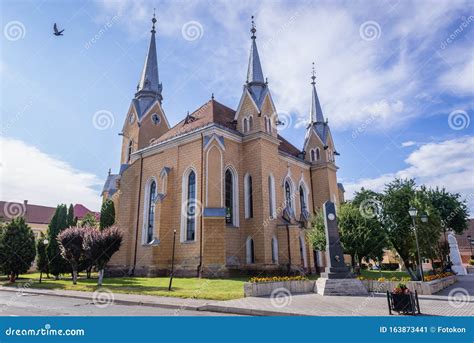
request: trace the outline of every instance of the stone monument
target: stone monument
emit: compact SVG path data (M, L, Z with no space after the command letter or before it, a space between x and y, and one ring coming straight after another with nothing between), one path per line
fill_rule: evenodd
M459 250L456 238L452 232L451 231L448 235L448 240L450 251L450 259L452 263L452 265L451 269L458 275L467 275L467 273L466 269L462 264L461 256Z
M327 200L323 206L323 210L325 226L326 240L326 244L327 266L321 276L316 282L317 293L321 295L367 295L368 291L360 280L356 279L344 262L344 256L339 235L335 209L335 204Z

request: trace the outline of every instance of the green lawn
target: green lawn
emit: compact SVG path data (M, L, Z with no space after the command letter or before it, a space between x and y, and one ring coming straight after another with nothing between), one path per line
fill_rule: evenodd
M409 277L408 273L404 271L387 271L367 270L361 270L361 275L367 279L379 279L377 278L383 277L387 279L394 277L396 277L400 279L403 277Z
M220 300L238 299L243 297L243 284L250 278L246 277L223 279L176 278L173 279L173 286L172 291L168 291L169 277L155 277L151 278L141 277L118 277L116 278L104 278L103 286L113 292L121 293L166 296L185 298ZM14 284L10 284L6 276L0 276L0 285L8 287L16 287L24 285L28 288L55 289L82 291L93 291L97 289L97 278L87 279L81 275L78 281L77 285L73 285L70 277L59 280L49 279L43 278L42 283L39 283L39 273L22 275Z

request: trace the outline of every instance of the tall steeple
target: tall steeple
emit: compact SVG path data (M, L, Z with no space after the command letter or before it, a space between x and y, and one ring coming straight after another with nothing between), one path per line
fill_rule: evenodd
M162 85L159 81L158 65L156 49L155 34L156 34L155 23L157 22L154 11L152 21L151 38L147 55L146 56L145 61L140 80L137 87L137 91L134 97L139 100L145 106L140 106L143 110L157 99L161 102L162 100Z
M254 16L252 16L251 27L251 40L252 40L249 59L246 84L245 86L249 91L258 107L260 108L263 102L264 97L267 91L268 91L267 82L264 78L261 64L256 43L256 31L254 19Z
M310 122L309 124L311 125L315 123L324 123L324 118L322 110L317 93L315 85L316 84L315 79L316 79L315 72L315 66L313 61L312 74L311 78L312 80L312 99L310 111Z
M252 34L251 38L252 40L250 53L248 69L247 76L247 83L250 85L259 85L263 86L265 83L262 69L257 47L256 42L256 30L254 21L254 17L252 15L252 26L250 30Z

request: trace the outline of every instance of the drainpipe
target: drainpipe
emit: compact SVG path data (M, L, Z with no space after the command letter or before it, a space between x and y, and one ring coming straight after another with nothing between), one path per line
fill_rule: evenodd
M313 180L313 172L311 168L310 169L310 179L311 187L312 199L312 204L313 216L316 212L315 203L314 199L315 193L314 195ZM315 273L318 274L318 264L317 249L316 251L313 247L313 253L315 268Z
M203 277L202 276L202 271L203 251L203 223L204 225L203 218L204 207L203 202L203 195L204 173L203 175L204 163L203 153L204 147L204 136L202 132L201 134L201 181L200 190L201 188L200 197L201 208L200 225L200 247L199 264L197 272L199 278Z
M140 154L140 174L139 181L138 200L136 218L136 225L135 242L134 259L133 266L130 275L134 277L135 271L136 266L137 258L138 238L139 226L140 204L141 198L142 180L143 168L143 156L144 155Z

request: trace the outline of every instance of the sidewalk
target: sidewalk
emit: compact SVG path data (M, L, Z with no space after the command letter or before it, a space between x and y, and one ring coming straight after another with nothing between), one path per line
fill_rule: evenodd
M389 316L386 295L373 293L368 296L321 296L317 294L309 294L293 295L289 297L273 299L266 297L252 297L209 304L201 308L209 311L230 313L260 315L291 315L314 316ZM420 306L423 315L442 316L474 316L474 275L458 276L458 282L447 288L438 295L431 295L419 296ZM458 297L456 302L453 296L448 297L451 291Z
M205 300L130 294L112 293L104 290L100 293L58 290L33 289L6 287L0 287L4 291L32 294L86 299L92 302L101 298L118 304L157 307L180 310L208 311L232 314L261 316L266 315L291 316L388 316L387 298L385 294L371 294L367 296L321 296L317 294L309 294L293 295L288 297L272 299L268 297L251 297L226 301ZM443 316L474 316L474 275L458 276L458 282L444 290L438 295L419 296L421 311L423 315ZM453 292L457 297L457 301L453 301Z

